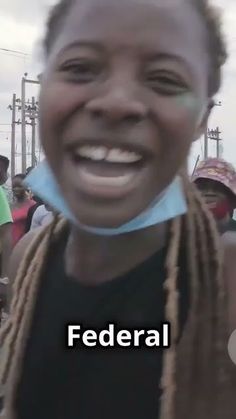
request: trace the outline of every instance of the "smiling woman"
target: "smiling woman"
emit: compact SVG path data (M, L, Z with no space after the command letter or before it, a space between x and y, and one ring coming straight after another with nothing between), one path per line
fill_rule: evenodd
M57 218L49 227L21 242L12 259L14 289L10 317L1 334L4 350L1 378L6 387L5 406L7 419L59 419L98 418L151 419L233 419L235 414L235 369L226 355L227 341L230 334L226 317L233 311L226 303L225 285L221 273L221 248L214 221L197 191L187 178L185 167L191 145L203 132L221 81L221 68L227 58L218 20L213 8L204 0L195 1L189 0L165 2L158 0L63 0L53 10L49 20L45 43L46 65L42 80L40 99L40 133L46 157L52 172L48 178L42 168L37 172L45 181L40 193L43 199L47 189L50 205L66 213L70 221ZM171 344L169 348L109 351L105 349L89 352L80 347L68 352L64 346L65 324L80 324L87 330L103 330L110 322L125 330L159 330L163 322L171 325ZM18 263L24 257L16 276ZM155 223L149 222L154 213ZM142 224L143 216L149 224Z

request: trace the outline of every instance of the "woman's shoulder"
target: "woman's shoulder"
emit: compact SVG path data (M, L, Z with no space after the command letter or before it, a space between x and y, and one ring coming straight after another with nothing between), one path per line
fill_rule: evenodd
M43 228L38 228L37 230L31 231L24 236L17 244L14 249L12 253L9 265L8 275L11 286L12 285L17 274L18 269L24 256L26 253L28 248L31 244L34 239L39 235L42 229Z
M27 206L30 208L36 205L37 204L33 199L29 199L27 203Z

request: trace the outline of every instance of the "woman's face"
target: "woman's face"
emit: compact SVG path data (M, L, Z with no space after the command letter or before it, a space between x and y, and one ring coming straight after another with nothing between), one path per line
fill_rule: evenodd
M201 179L201 178L196 181L196 184L202 195L209 209L212 210L216 208L218 206L223 202L227 201L228 203L232 204L232 198L230 194L227 190L225 186L219 182L209 179Z
M169 184L186 161L192 141L201 134L201 121L208 104L208 77L207 32L200 16L186 0L174 2L155 0L78 0L72 8L59 31L49 56L42 82L40 105L40 127L41 137L46 156L56 176L68 203L77 218L85 224L102 227L115 227L128 221L144 210Z
M23 184L23 180L19 177L15 177L17 178L13 178L12 183L12 187L13 195L17 200L21 200L25 198L26 194L26 190Z

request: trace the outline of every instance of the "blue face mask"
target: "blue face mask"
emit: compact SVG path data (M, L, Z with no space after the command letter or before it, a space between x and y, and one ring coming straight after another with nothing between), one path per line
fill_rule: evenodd
M68 206L61 192L54 175L51 170L46 161L44 161L28 175L25 181L25 185L30 188L33 192L57 211L79 228L94 234L104 236L113 236L132 232L150 227L164 222L187 213L187 206L182 187L182 183L180 178L176 177L169 187L158 197L154 201L146 210L139 215L123 225L117 228L98 228L86 226L80 223L75 217Z

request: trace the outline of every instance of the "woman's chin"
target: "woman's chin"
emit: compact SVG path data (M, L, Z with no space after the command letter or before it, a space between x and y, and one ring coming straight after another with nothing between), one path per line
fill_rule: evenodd
M123 214L115 208L114 211L106 211L105 208L103 210L94 208L84 211L74 210L72 209L74 216L77 221L77 223L83 226L92 228L109 229L116 229L126 224L130 221L137 216L137 212L133 213L129 213Z
M82 226L90 228L105 229L116 229L127 223L130 220L110 220L110 221L106 219L106 220L102 217L98 219L97 217L95 218L86 218L88 217L83 218L79 217L81 218L76 217L78 224L80 224Z

